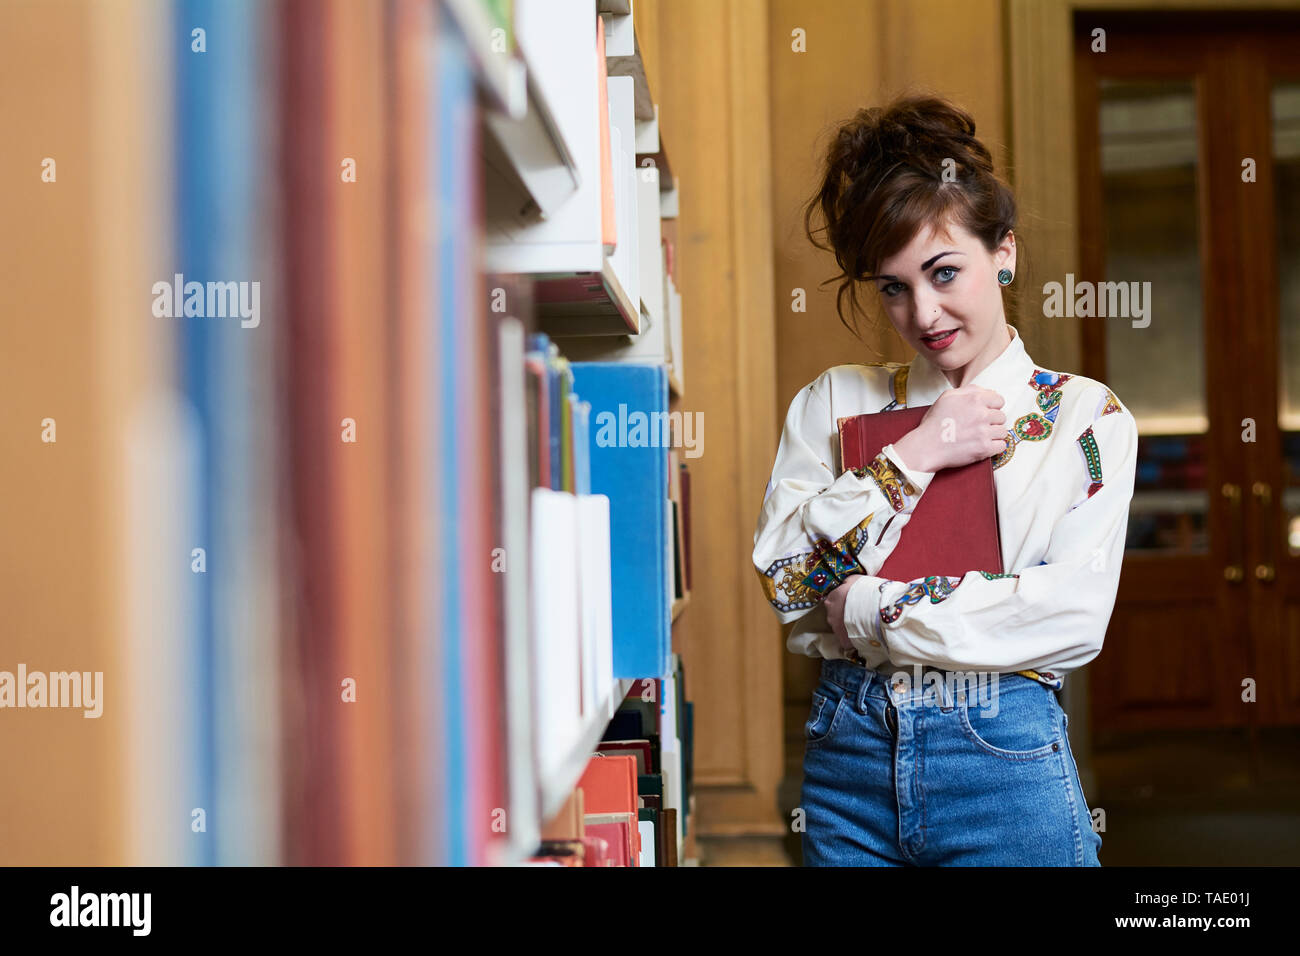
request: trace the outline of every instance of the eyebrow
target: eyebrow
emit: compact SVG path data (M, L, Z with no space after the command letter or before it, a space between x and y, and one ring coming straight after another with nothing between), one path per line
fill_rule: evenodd
M963 254L956 250L949 250L937 254L921 264L921 271L923 272L929 269L936 261L944 256L951 254ZM885 279L897 281L897 276L890 274L883 274L872 277L876 279Z

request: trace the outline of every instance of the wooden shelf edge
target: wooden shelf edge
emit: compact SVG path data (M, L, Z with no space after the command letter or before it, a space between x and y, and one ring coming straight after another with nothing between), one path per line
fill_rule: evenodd
M574 788L578 785L591 753L593 753L611 719L634 683L631 679L616 678L607 699L590 715L578 739L563 763L558 779L541 782L541 795L540 819L545 823L553 819L560 811Z

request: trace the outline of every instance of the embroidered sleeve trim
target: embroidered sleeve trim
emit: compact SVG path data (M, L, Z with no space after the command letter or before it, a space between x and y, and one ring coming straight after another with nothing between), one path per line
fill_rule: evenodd
M889 606L880 610L882 624L888 625L898 620L907 606L915 605L928 596L931 604L938 604L952 594L960 583L960 579L943 576L928 576L911 584L907 590Z
M848 576L865 571L858 558L868 541L868 529L873 515L868 515L862 522L836 541L820 538L815 541L813 550L780 559L759 574L765 597L779 613L812 608L820 603L827 593L844 582Z
M894 463L882 452L863 468L851 469L854 475L860 479L871 478L877 485L896 513L912 510L921 495L921 490L896 468Z
M987 580L991 580L1003 578L1019 578L1019 573L994 573L981 570L982 571L977 572Z

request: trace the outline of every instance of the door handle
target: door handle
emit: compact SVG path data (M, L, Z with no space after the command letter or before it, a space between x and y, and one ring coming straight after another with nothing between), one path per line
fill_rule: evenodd
M1266 562L1256 565L1255 574L1258 581L1269 582L1275 580L1276 546L1276 535L1269 533L1271 512L1271 488L1269 484L1256 481L1251 488L1259 515L1259 523L1261 547L1268 550Z
M1240 486L1233 483L1224 483L1220 492L1227 499L1229 511L1228 520L1230 540L1236 543L1236 560L1234 561L1230 548L1229 564L1224 567L1223 575L1226 580L1233 583L1240 583L1244 577L1243 565L1244 561L1244 530L1242 524L1242 496Z

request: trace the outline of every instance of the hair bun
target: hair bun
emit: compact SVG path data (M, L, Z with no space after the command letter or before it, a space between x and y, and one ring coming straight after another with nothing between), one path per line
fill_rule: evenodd
M851 123L856 165L860 169L878 168L882 173L900 162L921 172L942 177L946 160L952 159L959 173L964 169L992 175L994 167L990 151L975 137L976 125L969 113L943 99L935 97L918 97L897 101L888 107L860 110Z

